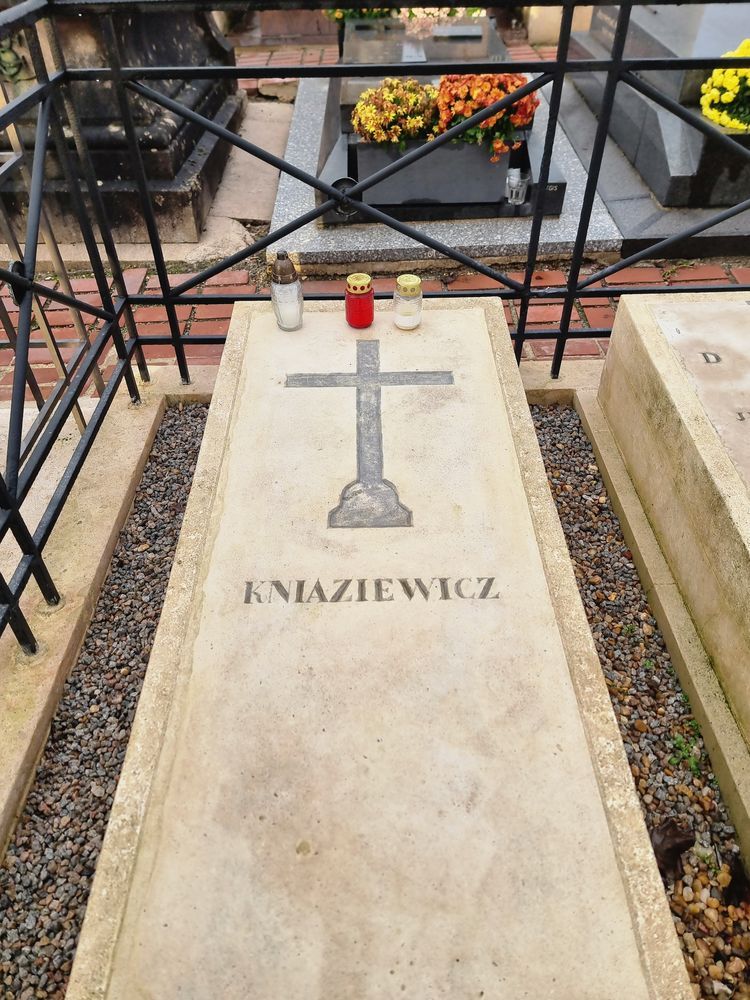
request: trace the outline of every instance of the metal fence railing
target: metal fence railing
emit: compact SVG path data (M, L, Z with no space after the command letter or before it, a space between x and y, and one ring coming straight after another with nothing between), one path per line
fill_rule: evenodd
M0 166L0 194L9 178L25 178L28 196L23 237L5 236L16 259L0 273L18 308L12 313L0 298L0 323L8 338L0 347L14 356L5 471L0 480L0 542L10 534L19 549L18 564L8 580L0 574L0 631L10 626L22 647L31 654L37 647L19 601L32 578L49 604L60 600L42 552L122 380L134 402L140 399L133 362L146 382L145 345L171 344L183 382L191 378L177 306L268 299L267 293L215 294L196 291L207 279L261 252L333 208L351 209L410 237L426 247L495 281L496 288L433 295L490 296L517 302L518 321L510 333L519 361L526 341L555 339L552 376L558 376L568 342L578 337L609 337L610 328L580 328L573 324L575 300L602 296L600 281L645 258L659 258L674 245L750 208L749 199L592 274L582 274L587 238L617 87L630 87L705 134L734 155L750 159L750 151L638 75L647 70L703 70L742 65L742 59L625 58L625 45L634 1L619 4L611 51L605 59L572 59L569 54L574 11L584 0L562 0L562 20L555 59L539 61L420 63L419 76L467 72L526 72L534 75L525 86L342 192L154 88L156 81L282 77L376 77L405 75L403 64L251 67L124 65L117 19L137 11L187 11L253 7L235 0L25 0L0 12L0 39L23 32L36 81L0 107L0 131L7 133L12 152ZM546 91L549 111L522 281L513 277L360 200L363 192L531 92ZM171 285L131 105L135 95L194 123L203 130L317 189L326 197L316 208L184 281ZM574 73L602 73L604 90L565 287L541 287L531 282L538 260L545 199L564 81ZM94 81L112 86L150 243L159 287L153 294L134 294L127 290L94 165L81 128L74 95L75 84ZM72 292L44 207L46 159L53 151L65 180L99 295L95 303ZM30 363L34 327L45 336L45 308L63 305L73 312L77 337L67 361L47 337L59 377L45 398ZM71 415L82 434L38 525L31 530L20 509ZM107 57L106 66L67 68L56 35L57 16L84 13L97 17ZM137 305L159 305L165 308L170 334L161 336L141 334L133 310ZM529 322L529 305L552 300L563 303L558 328L536 329ZM47 241L60 282L53 287L38 279L37 245L40 235ZM36 112L36 133L31 161L18 140L17 124ZM96 405L86 422L79 401L94 382ZM100 370L100 358L114 347L117 361L106 379ZM652 293L660 288L619 285L605 294ZM333 4L278 0L263 7L325 7ZM39 412L29 428L25 426L25 400L28 391ZM225 337L191 333L191 344L223 343ZM689 292L722 290L691 283ZM2 209L0 223L7 232L11 219ZM319 292L305 297L318 300L333 297ZM733 291L750 291L750 285L731 285Z

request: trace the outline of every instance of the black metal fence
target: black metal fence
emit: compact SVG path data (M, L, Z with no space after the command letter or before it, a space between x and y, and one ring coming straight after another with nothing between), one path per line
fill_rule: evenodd
M525 72L534 75L524 87L342 192L149 86L151 81L217 78L404 76L404 65L264 66L123 66L116 18L137 10L175 11L249 8L235 0L26 0L0 12L0 38L23 31L37 81L0 110L0 129L12 134L19 120L36 109L36 132L31 166L19 145L0 167L0 185L20 172L29 184L23 252L7 267L0 267L0 280L8 284L19 307L15 323L0 300L0 320L15 358L4 477L0 477L0 542L11 534L21 555L10 580L0 575L0 633L9 625L26 652L36 652L35 638L18 603L32 578L50 605L60 600L45 563L43 550L122 380L133 401L140 399L133 363L148 382L143 347L171 343L183 382L190 378L177 306L268 299L267 294L197 294L195 289L207 279L252 257L337 206L347 211L354 201L360 213L416 240L420 244L497 282L495 289L432 294L489 296L518 301L518 322L511 335L519 361L526 341L555 339L552 376L557 377L569 340L580 337L608 337L610 328L583 329L573 326L575 300L603 296L597 282L642 259L659 257L672 246L750 208L750 199L595 273L582 276L587 237L617 87L631 87L737 155L750 159L749 151L640 77L639 72L743 66L741 59L625 59L625 45L633 2L620 4L611 52L607 59L570 59L569 48L574 10L584 0L562 0L562 20L555 60L522 62L420 63L419 74ZM520 282L358 199L364 191L530 93L544 89L548 92L549 112L523 278ZM315 209L180 284L171 285L131 108L132 94L153 102L322 192L326 199ZM80 126L71 85L81 81L110 81L115 94L151 246L160 291L153 294L132 294L127 291L93 163ZM545 197L565 76L593 72L604 74L604 93L565 287L539 287L531 282L537 265ZM73 294L61 260L53 254L61 286L52 288L38 278L37 241L50 230L44 209L45 163L51 145L61 166L96 283L100 305ZM45 399L29 362L34 318L43 327L45 301L71 308L80 335L70 359L59 365L60 377ZM56 37L55 16L83 12L98 16L108 60L106 67L67 68ZM82 429L80 440L37 527L31 530L20 510L71 414ZM131 307L145 304L164 306L169 326L169 336L141 336ZM536 329L529 325L529 304L552 299L564 302L558 329ZM93 378L99 397L87 423L78 402ZM99 360L113 346L118 360L106 381L99 370ZM281 8L334 6L295 0L278 0L263 6ZM23 429L27 391L39 411L30 427ZM605 294L652 293L660 288L621 285ZM224 343L224 336L190 335L191 344ZM750 291L750 286L732 285L731 290ZM710 290L693 283L688 291Z

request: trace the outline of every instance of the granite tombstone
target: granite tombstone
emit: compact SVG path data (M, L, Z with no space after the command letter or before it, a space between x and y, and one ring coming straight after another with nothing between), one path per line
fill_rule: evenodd
M618 85L608 131L664 207L704 207L733 205L750 196L750 165L740 157L733 158L720 145L624 84ZM750 29L750 3L667 6L650 4L633 8L625 50L626 58L718 57L734 48ZM609 58L620 8L615 4L596 7L589 31L572 33L571 52L572 58ZM639 74L658 90L699 113L700 86L709 71L651 70ZM604 74L576 73L573 80L591 109L598 114L603 96ZM739 137L744 145L750 143L746 137Z
M189 242L197 240L219 183L230 148L198 125L131 93L128 98L163 240ZM72 93L115 237L126 243L148 240L140 198L133 175L133 157L126 140L117 99L110 82L72 82ZM179 15L143 10L120 16L117 27L123 65L167 65L194 66L234 64L233 50L209 13L192 10ZM237 127L244 103L233 80L149 80L152 88L229 129ZM63 58L70 67L107 66L108 59L96 17L88 14L55 18ZM59 239L80 240L80 232L71 203L70 194L53 146L49 146L45 203ZM10 206L23 210L26 199L25 186L11 182L3 188ZM34 148L34 120L20 128L27 151Z

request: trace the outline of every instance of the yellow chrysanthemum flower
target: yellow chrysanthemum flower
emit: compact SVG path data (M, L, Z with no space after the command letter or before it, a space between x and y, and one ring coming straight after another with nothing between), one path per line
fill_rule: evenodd
M715 69L701 86L700 106L703 115L709 120L723 127L745 131L750 131L750 66L737 68L733 67ZM735 50L724 53L724 57L731 58L750 57L750 37L743 40Z

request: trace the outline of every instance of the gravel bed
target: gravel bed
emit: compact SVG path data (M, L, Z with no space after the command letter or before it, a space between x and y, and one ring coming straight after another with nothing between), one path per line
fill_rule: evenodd
M66 685L27 804L0 870L0 996L5 1000L26 1000L63 997L160 610L208 409L193 403L166 412L77 663ZM750 998L750 914L734 831L723 804L697 726L675 674L600 477L593 452L573 408L531 407L536 429L581 592L645 816L665 878L666 891L696 997ZM682 850L678 829L689 829L690 849Z
M577 579L644 814L664 879L668 900L696 997L750 998L750 904L735 835L704 748L699 728L675 673L598 470L594 454L575 410L565 406L535 407L531 409L550 484L568 544Z
M27 803L0 870L0 996L5 1000L26 1000L63 997L134 715L161 608L206 419L207 405L192 404L168 409L161 424L131 512L114 551L110 569L77 663L66 684Z

